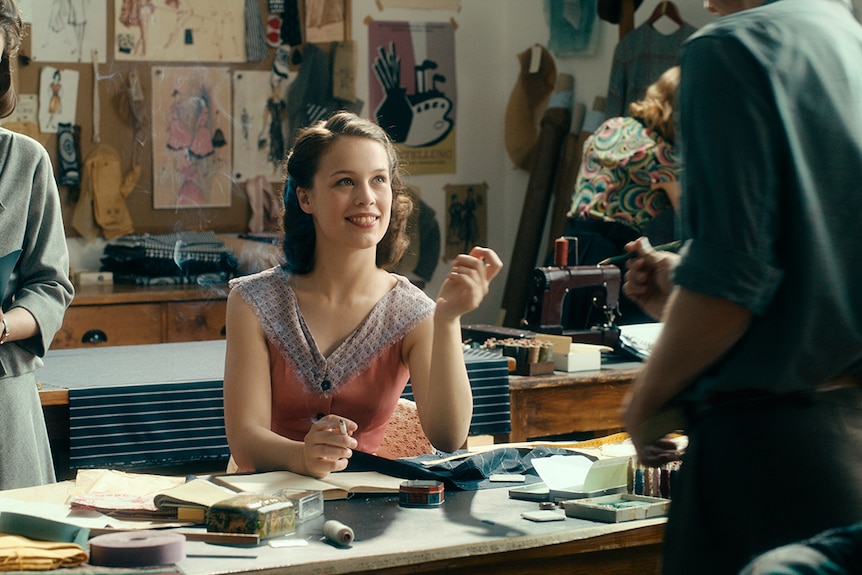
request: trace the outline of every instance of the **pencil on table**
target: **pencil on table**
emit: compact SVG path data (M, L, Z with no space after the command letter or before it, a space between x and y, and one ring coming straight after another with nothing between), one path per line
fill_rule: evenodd
M634 257L635 257L635 253L627 253L607 258L599 262L597 265L618 264ZM674 241L656 246L653 249L657 251L671 251L679 248L682 244L681 240Z

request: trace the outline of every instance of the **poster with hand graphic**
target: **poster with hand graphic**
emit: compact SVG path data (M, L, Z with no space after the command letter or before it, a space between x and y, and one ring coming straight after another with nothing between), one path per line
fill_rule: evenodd
M412 175L456 173L456 114L457 92L454 45L454 28L450 22L423 23L400 21L374 21L369 24L369 107L373 119L387 131L397 146Z

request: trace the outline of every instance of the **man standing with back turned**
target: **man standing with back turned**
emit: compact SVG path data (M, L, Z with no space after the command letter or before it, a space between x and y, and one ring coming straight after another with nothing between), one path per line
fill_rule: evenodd
M674 495L665 537L664 574L735 574L756 553L862 519L862 296L862 183L862 30L846 0L706 0L707 9L721 16L691 37L682 50L680 95L680 139L683 162L681 216L685 243L680 255L655 252L643 238L625 247L635 253L626 276L625 293L664 324L664 330L623 408L624 421L644 462L655 464L677 457L672 444L653 433L658 415L675 407L686 415L689 444Z

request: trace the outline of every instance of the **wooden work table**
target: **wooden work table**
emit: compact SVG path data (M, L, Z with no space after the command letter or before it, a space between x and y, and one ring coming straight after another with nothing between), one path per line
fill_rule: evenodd
M495 437L497 441L521 442L529 439L578 433L590 433L602 435L621 431L622 425L618 413L622 401L643 364L636 361L621 361L607 362L603 359L604 367L600 370L567 373L558 371L548 375L526 376L511 376L509 383L510 391L511 431L508 437Z
M394 496L361 497L325 502L324 515L298 524L294 538L308 541L304 546L279 548L264 544L254 547L228 547L193 541L186 541L187 558L164 572L188 575L250 574L261 575L302 575L369 574L400 575L424 573L518 575L557 573L592 575L641 575L658 571L665 522L663 518L609 524L569 518L559 521L537 523L522 519L521 512L537 510L537 503L510 499L506 487L474 491L446 491L442 505L426 509L401 507ZM72 482L37 488L0 492L0 510L38 512L45 503L56 501L63 502ZM329 519L337 520L353 528L355 539L349 547L337 547L322 540L322 524ZM85 563L82 567L62 569L68 575L91 575L95 570ZM133 569L109 569L114 575L124 575Z

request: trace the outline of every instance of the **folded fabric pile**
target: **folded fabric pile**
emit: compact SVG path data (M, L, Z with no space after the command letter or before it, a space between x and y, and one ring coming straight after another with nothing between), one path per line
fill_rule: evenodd
M37 541L17 535L5 534L0 534L0 571L41 571L78 566L88 559L88 553L76 543Z
M101 272L112 272L114 283L141 285L158 285L224 283L234 276L239 268L237 259L227 246L211 231L199 232L181 232L161 235L135 234L122 236L107 243L101 261Z

